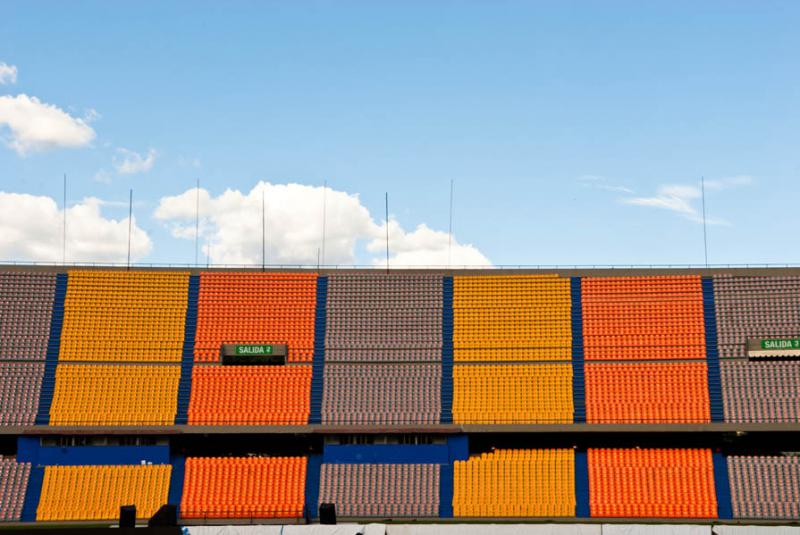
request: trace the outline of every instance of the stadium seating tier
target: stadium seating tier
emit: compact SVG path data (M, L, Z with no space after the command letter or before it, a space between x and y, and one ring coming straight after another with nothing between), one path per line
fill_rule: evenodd
M59 361L110 361L179 362L181 358L186 314L189 274L183 272L69 271L60 348Z
M453 367L453 419L455 423L484 424L546 424L573 423L572 366L565 364L479 364L457 365Z
M172 365L123 365L101 364L59 364L56 371L56 384L50 414L50 425L99 425L103 426L168 425L174 424L177 406L177 396L180 368Z
M311 365L275 366L198 366L193 369L191 397L188 416L189 424L200 425L302 425L307 424L310 408Z
M181 515L185 518L294 518L303 516L307 459L303 457L224 457L215 458L191 457L186 459L184 489L181 505Z
M97 466L47 466L44 470L44 478L36 518L40 521L94 520L115 520L119 518L120 506L134 504L137 508L137 518L149 519L167 500L171 470L171 465L139 465L117 466L99 465Z
M667 518L717 518L717 506L711 449L588 449L588 457L590 509L592 517Z
M418 517L437 517L439 513L440 466L433 464L323 464L321 468L319 503L335 503L337 508L337 514L343 517L382 517L387 518Z
M574 450L570 449L539 450L499 450L471 457L466 461L456 461L454 465L454 480L453 511L455 517L564 517L575 516L576 500L574 486L575 481Z

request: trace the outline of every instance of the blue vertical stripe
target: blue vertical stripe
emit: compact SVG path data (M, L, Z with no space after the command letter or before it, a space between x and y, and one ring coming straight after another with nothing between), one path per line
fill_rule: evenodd
M709 277L702 277L702 287L705 333L708 387L710 404L710 414L712 422L724 422L724 408L722 398L720 363L718 347L717 328L713 279Z
M571 309L572 347L572 361L573 375L572 379L573 389L574 423L586 423L585 383L584 368L584 354L582 320L582 308L581 277L570 277Z
M730 519L733 517L732 512L732 505L731 494L727 462L726 458L719 453L712 454L715 488L717 501L718 517L721 519Z
M200 275L190 275L189 280L185 325L184 341L182 350L181 371L178 389L177 409L175 423L185 425L188 421L188 412L190 400L192 375L194 360L194 351L198 314L198 307L200 280Z
M453 422L452 408L453 400L453 324L454 320L453 311L453 277L443 277L443 284L442 336L441 389L441 414L440 421L444 424L449 424Z
M328 276L321 276L317 278L314 332L314 346L312 364L312 375L310 399L310 405L309 424L320 424L323 400L325 348L325 337L327 313Z
M590 510L589 475L588 466L588 456L586 451L579 450L575 452L575 483L576 505L575 516L579 518L587 518L591 517Z
M31 469L25 496L21 513L21 520L24 522L32 522L36 521L36 514L43 484L44 472L44 468L33 466Z
M314 519L318 517L318 503L319 501L322 455L309 455L307 463L305 490L305 517L308 519Z
M454 464L444 464L440 466L439 510L439 518L453 518L454 473Z
M171 471L170 482L168 494L168 504L174 505L178 508L179 516L185 477L185 457L182 455L174 455L171 459L172 470Z
M35 421L35 425L49 425L50 410L54 394L56 377L56 369L59 355L61 334L63 325L65 300L67 291L68 277L67 273L57 273L56 278L56 283L48 344L46 354L45 369L40 392L39 403Z

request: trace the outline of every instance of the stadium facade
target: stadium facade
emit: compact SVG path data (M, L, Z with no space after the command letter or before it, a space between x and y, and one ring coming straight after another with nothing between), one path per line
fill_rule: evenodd
M576 523L631 522L786 525L800 519L800 268L730 269L481 270L477 271L74 269L22 266L0 269L0 437L2 448L0 518L8 524L116 522L122 505L135 505L137 518L145 522L165 504L175 505L181 525L319 522L319 504L334 504L339 520L404 523L521 522Z

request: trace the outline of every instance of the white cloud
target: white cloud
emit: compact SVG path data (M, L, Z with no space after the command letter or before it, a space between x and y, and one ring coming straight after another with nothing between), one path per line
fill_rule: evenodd
M135 174L149 171L153 166L156 160L157 152L153 147L149 149L146 156L124 148L117 148L118 156L113 157L113 164L116 170L120 174Z
M697 209L691 204L694 200L700 198L701 194L700 189L690 186L670 185L666 185L658 188L655 196L649 197L640 197L628 198L621 200L625 204L652 207L670 210L686 216L697 216Z
M414 231L410 232L403 230L397 221L390 218L389 229L389 241L390 265L405 266L488 266L492 264L478 249L471 245L460 244L454 240L449 247L449 236L447 232L433 230L424 224L419 224ZM371 260L374 266L385 266L386 232L385 223L380 226L376 235L367 245L367 250L378 255Z
M623 198L619 201L624 204L664 209L674 212L694 222L703 223L703 218L699 204L702 196L701 186L687 185L664 185L657 188L656 195L649 197L633 197ZM705 186L706 191L719 191L735 187L752 184L753 180L749 175L740 175L732 177L728 177L706 181ZM729 225L730 223L723 219L706 216L706 223L712 225Z
M3 192L0 191L0 258L6 260L56 262L62 261L62 236L63 212L51 197ZM104 217L100 209L104 202L99 199L89 197L67 209L67 262L125 262L127 257L128 218L117 220ZM152 249L152 241L146 232L137 225L134 216L131 234L131 259L136 260L148 255Z
M267 218L268 263L315 265L322 238L323 188L296 184L273 184L261 182L247 193L230 189L213 198L206 189L200 189L201 237L204 256L211 252L212 262L222 264L257 264L261 262L262 232L262 190L266 204ZM327 188L324 264L353 265L356 261L356 246L365 241L367 252L374 254L371 263L382 264L385 227L376 223L357 195ZM447 265L447 234L420 225L414 232L405 232L394 219L390 224L391 265ZM174 237L194 240L197 189L193 188L179 195L161 198L154 216L169 226ZM453 264L485 265L490 262L473 246L460 244L453 240Z
M0 62L0 85L8 85L15 84L17 80L17 67L13 65L6 64L5 62Z
M95 137L95 132L88 124L91 117L83 118L73 117L56 106L42 102L37 98L21 94L14 97L8 95L0 97L0 127L7 127L8 135L5 141L8 146L22 156L32 152L56 148L75 148L89 145Z

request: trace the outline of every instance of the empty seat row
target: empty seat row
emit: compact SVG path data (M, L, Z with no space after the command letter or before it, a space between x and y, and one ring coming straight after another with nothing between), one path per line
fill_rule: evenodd
M733 513L734 518L749 519L800 519L800 456L754 456L738 455L727 457Z
M495 361L570 360L572 340L570 279L555 276L525 275L502 275L498 276L457 276L453 278L453 344L455 361Z
M6 271L0 273L0 360L45 360L50 328L54 299L56 277L54 273L38 273Z
M128 425L170 425L174 423L177 407L177 392L181 367L173 365L58 364L56 371L56 383L50 413L50 425L92 425L115 426Z
M456 517L568 517L576 515L574 449L516 449L512 450L499 450L474 456L465 461L454 461L454 477L453 512Z
M45 366L44 362L0 362L0 425L33 425L39 402L41 387Z
M441 360L442 332L443 283L442 276L394 274L372 274L368 275L336 274L328 277L328 290L326 306L325 343L326 352L331 351L335 362L412 362Z
M31 467L31 463L19 463L14 457L0 457L0 521L19 521L21 517L22 509L30 475Z
M456 365L453 369L453 422L458 423L483 424L548 424L571 423L573 419L572 366L566 364L490 364Z
M319 503L336 503L337 514L343 517L382 517L386 518L409 517L439 517L439 505L440 466L432 464L323 464L321 470L319 496Z
M585 367L586 423L710 423L710 403L707 376L707 366L705 362L678 362L634 363L587 363Z
M800 423L800 362L795 361L783 362L735 360L733 361L722 361L720 367L725 421L737 423Z
M706 358L703 298L700 276L680 276L676 277L589 277L581 279L584 355L586 360L645 360L702 359Z
M310 362L313 354L317 274L299 273L233 273L211 272L201 274L198 304L198 318L194 352L195 360L199 362L215 361L219 359L221 345L241 343L262 344L288 344L288 360L295 362Z
M322 410L322 423L331 424L431 424L439 422L441 407L441 366L437 364L422 363L406 364L374 364L330 363L325 365Z
M167 500L172 465L130 465L126 466L100 465L98 466L47 466L44 470L44 479L36 515L37 521L102 520L114 520L119 518L120 506L135 504L138 519L149 519Z
M179 362L184 339L189 277L187 272L127 272L74 270L69 272L59 357L59 361L120 361Z
M198 365L193 368L192 387L188 416L189 424L200 425L303 425L307 423L310 409L311 365L298 365L269 367L253 366L214 366Z
M184 487L181 503L181 517L186 518L290 518L303 516L307 463L306 457L190 457L186 459Z
M718 275L713 277L719 351L721 357L742 357L746 355L746 344L748 339L792 337L800 336L800 276L776 277L764 277Z
M589 449L588 453L590 512L592 517L693 518L717 518L717 506L711 449Z

